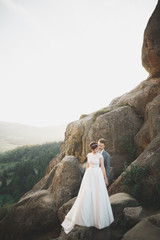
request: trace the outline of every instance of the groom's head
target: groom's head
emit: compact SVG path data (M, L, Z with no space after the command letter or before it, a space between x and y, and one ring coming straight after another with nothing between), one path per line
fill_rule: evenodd
M106 142L104 138L102 138L98 140L98 147L99 151L102 151L105 147Z

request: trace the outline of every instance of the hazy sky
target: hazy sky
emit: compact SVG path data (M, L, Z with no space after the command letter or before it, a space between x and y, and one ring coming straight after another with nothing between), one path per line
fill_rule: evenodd
M88 114L108 105L112 99L125 93L131 90L148 77L148 73L143 68L141 62L141 50L144 30L149 19L157 3L157 0L42 0L0 0L0 83L1 88L0 93L0 121L8 121L40 126L57 125L70 122L79 119L81 114Z

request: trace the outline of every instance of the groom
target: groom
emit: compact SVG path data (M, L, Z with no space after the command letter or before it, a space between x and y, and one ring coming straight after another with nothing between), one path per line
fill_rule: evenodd
M108 181L109 183L109 177L110 163L110 157L109 153L104 150L106 142L104 138L102 138L98 140L98 149L99 151L102 155L104 159L104 166L106 170L106 173Z

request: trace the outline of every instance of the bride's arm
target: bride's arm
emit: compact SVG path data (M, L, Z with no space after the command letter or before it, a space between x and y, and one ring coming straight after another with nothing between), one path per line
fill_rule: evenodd
M104 165L104 159L102 158L100 158L100 163L103 175L105 180L105 184L108 186L109 185L108 180L106 174L106 173Z
M89 166L88 159L88 154L87 157L87 162L85 170L86 171Z
M88 160L86 165L85 172L89 166Z

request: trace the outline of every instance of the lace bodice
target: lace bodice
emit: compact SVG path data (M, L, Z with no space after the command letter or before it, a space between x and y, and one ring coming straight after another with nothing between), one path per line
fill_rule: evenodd
M100 162L100 158L104 158L103 157L101 153L92 154L94 153L90 153L87 155L88 159L89 167L99 167Z

